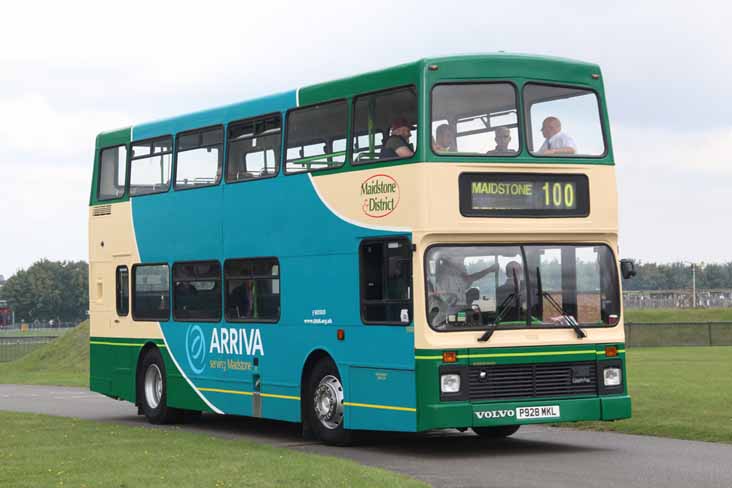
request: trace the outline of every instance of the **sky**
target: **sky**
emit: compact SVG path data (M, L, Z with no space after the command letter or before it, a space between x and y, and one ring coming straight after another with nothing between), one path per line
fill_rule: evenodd
M4 8L0 26L0 178L0 274L8 276L40 259L87 260L87 214L95 135L102 131L222 105L428 57L501 51L560 56L598 63L603 71L617 167L620 208L620 255L648 262L732 262L732 193L727 189L732 176L732 35L727 20L732 17L732 8L726 2L528 2L462 1L279 2L128 2L116 9L106 2L48 2L24 1Z

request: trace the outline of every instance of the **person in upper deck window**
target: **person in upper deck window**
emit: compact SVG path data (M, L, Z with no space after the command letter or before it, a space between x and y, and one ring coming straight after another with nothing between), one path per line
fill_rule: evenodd
M436 152L452 152L456 151L454 143L455 137L454 132L448 124L443 124L438 126L435 133L435 139L433 143L433 147Z
M405 118L399 117L392 122L391 127L391 135L385 142L383 146L379 157L380 159L403 158L407 158L413 156L414 152L413 148L409 141L411 134L410 124Z
M495 131L495 137L496 147L492 150L485 153L488 155L512 155L516 154L516 150L508 148L509 143L511 142L511 138L510 131L507 127L498 127Z
M541 130L545 140L538 152L539 155L574 155L577 151L576 145L572 137L561 131L561 122L557 117L551 116L544 119Z

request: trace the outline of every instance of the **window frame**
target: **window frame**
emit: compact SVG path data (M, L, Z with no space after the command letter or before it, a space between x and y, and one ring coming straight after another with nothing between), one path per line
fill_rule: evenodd
M420 148L420 128L419 124L420 118L420 103L419 90L415 84L407 84L358 94L352 96L351 101L350 133L348 139L349 143L347 147L348 153L348 162L353 166L360 166L385 162L412 160L417 157L419 146ZM356 104L359 98L411 88L414 88L417 106L416 118L417 122L417 128L413 129L415 141L413 155L409 157L396 157L360 162L354 160L354 147L356 112ZM391 135L382 140L386 142Z
M173 142L173 156L171 172L172 187L174 191L182 191L217 186L221 183L225 164L226 151L227 143L226 138L227 134L225 124L214 125L185 131L176 133ZM197 185L184 187L177 184L178 162L178 156L179 152L186 152L198 149L214 147L219 144L214 144L206 145L179 151L180 137L200 133L208 132L215 129L222 129L221 152L221 162L217 169L218 177L214 183L202 185Z
M522 116L523 109L522 107L523 97L518 85L514 80L505 79L491 79L489 80L474 79L470 80L442 80L432 85L430 92L429 114L428 117L429 124L427 128L430 139L429 147L432 155L443 158L464 158L486 158L491 160L500 159L511 159L516 158L522 155L524 148L524 144L522 127L523 123ZM511 155L491 155L484 153L439 152L435 151L432 142L433 109L435 96L434 91L437 87L444 85L494 85L497 84L504 84L513 87L517 122L516 120L516 127L518 138L518 147L515 154Z
M299 106L286 111L284 130L286 136L283 138L282 163L283 172L285 176L291 176L301 174L306 174L324 171L329 171L343 168L348 163L350 155L350 143L349 145L351 130L349 113L353 111L353 106L352 101L345 97L335 99L316 103L305 106ZM337 166L308 170L289 172L287 170L287 164L288 162L287 155L289 136L290 117L292 113L303 110L319 106L341 103L345 103L346 109L345 124L345 136L346 144L344 157L344 161Z
M285 118L281 112L273 112L268 114L232 121L225 125L225 150L224 157L223 180L225 184L235 184L268 179L277 177L280 174L285 161L284 157L286 150L283 145L284 141L285 126L283 122ZM231 128L237 125L277 116L279 118L280 126L280 154L277 160L277 169L273 174L263 177L235 180L230 180L227 178L229 166L229 156L231 141L229 137L229 132Z
M229 258L224 261L222 269L222 279L223 309L222 320L227 323L251 323L278 324L282 315L282 292L283 288L281 264L279 258L274 256L262 256L260 257L245 257ZM279 279L279 288L278 313L276 318L272 319L251 319L245 318L233 319L228 317L227 313L229 300L228 296L226 264L231 261L265 261L268 260L273 260L278 268L278 274L275 279L272 275L268 276L270 280ZM236 278L245 280L268 279L265 277L258 277L258 275L250 275L245 278Z
M528 154L532 157L554 160L563 158L575 160L588 159L603 159L607 157L609 153L609 144L607 130L605 120L603 116L603 110L602 99L596 89L592 87L584 85L575 85L567 83L561 83L530 80L523 83L521 90L521 102L524 119L524 136L526 139L526 149ZM529 137L534 135L531 125L530 109L535 103L528 105L525 102L525 90L530 85L538 85L551 87L584 90L593 94L595 97L597 104L598 115L604 148L603 153L598 155L571 154L553 155L541 155L534 152L529 148Z
M127 265L118 265L115 270L115 298L116 312L118 317L125 317L129 316L130 312L131 293L130 292L130 271ZM124 270L127 274L127 283L126 285L127 297L125 305L126 307L125 313L121 313L120 308L120 302L121 304L120 295L120 271Z
M128 144L117 144L115 145L103 147L98 150L98 166L97 189L96 197L98 202L110 202L123 199L128 195L129 190L131 149ZM126 173L125 178L125 182L122 195L112 198L102 198L101 195L102 171L102 153L106 150L118 148L121 147L125 147L126 153L126 159L124 164Z
M413 254L414 254L412 241L406 236L401 235L393 238L384 237L370 238L362 239L359 244L358 253L358 265L359 273L358 277L359 295L359 307L361 322L367 326L396 326L409 327L415 322L414 311L414 271ZM365 275L364 270L364 263L362 257L362 251L363 247L370 244L379 243L383 245L395 241L399 241L403 242L410 255L409 263L410 297L408 301L411 309L410 322L394 321L367 321L365 315L365 302L364 298L365 292L362 279ZM370 303L390 303L403 302L406 300L392 300L386 301L382 299L377 301L371 300Z
M603 246L607 248L614 264L613 268L616 280L617 303L619 310L617 323L613 325L609 324L594 325L579 322L579 326L583 329L610 329L620 325L624 317L624 309L622 305L622 295L618 260L615 251L610 243L597 241L587 242L570 241L566 242L550 242L541 241L519 243L513 242L497 243L493 242L461 243L442 242L429 245L424 251L422 260L423 270L424 314L424 318L429 328L434 332L442 333L465 332L485 332L485 329L472 327L468 328L456 328L449 330L440 330L433 327L429 320L429 302L427 295L429 280L428 271L429 267L428 254L434 247L516 247L520 248L523 261L522 266L526 289L529 291L529 285L535 284L531 278L525 262L526 258L525 247L561 247L565 246L584 247L596 247ZM499 324L494 331L509 330L520 330L529 331L562 329L572 331L571 327L564 325L543 324L533 327L528 324L531 316L530 311L527 315L527 323L521 325L505 325ZM529 302L527 298L527 311Z
M128 165L128 175L127 192L130 198L165 193L169 192L173 187L175 159L175 153L176 141L174 136L172 133L135 141L131 141L129 144ZM131 191L132 161L137 160L146 159L157 156L163 156L170 153L171 157L171 167L167 189L163 190L133 195ZM136 158L132 156L133 154L133 146L147 143L151 144L156 141L165 139L170 137L171 141L171 148L170 152L165 152L153 155L140 156Z
M171 266L166 262L154 262L150 263L137 263L132 265L131 271L132 275L131 284L131 313L134 321L149 322L169 322L171 313L171 301L172 297L171 288ZM136 271L138 267L147 267L149 266L166 266L168 269L168 278L169 282L168 291L168 313L166 319L141 317L135 313L136 291Z
M175 267L190 264L203 264L216 263L219 271L218 282L219 286L223 286L223 270L220 261L214 259L209 260L179 261L173 263L170 268L171 276L170 282L171 294L170 307L172 315L173 321L186 323L191 322L204 322L213 323L220 322L222 317L222 305L221 288L218 294L218 318L201 318L197 317L193 318L178 317L176 314L176 299L175 285L176 281L182 281L186 282L197 281L210 281L208 280L175 280Z

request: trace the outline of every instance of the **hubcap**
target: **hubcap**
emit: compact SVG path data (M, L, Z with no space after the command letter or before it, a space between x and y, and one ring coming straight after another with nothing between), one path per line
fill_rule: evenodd
M322 425L331 430L336 429L342 423L343 417L343 403L344 399L342 386L338 378L331 375L327 375L321 379L315 391L313 400L315 413Z
M145 396L146 401L149 406L154 409L158 407L161 401L163 389L163 383L161 371L156 364L151 364L146 371L144 384Z

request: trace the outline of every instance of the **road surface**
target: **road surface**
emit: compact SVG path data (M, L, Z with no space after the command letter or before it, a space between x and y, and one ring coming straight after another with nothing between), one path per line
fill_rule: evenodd
M237 417L205 415L194 423L185 425L184 429L230 438L246 439L286 448L351 459L360 463L400 472L440 487L539 487L544 488L563 487L713 487L732 488L732 445L677 440L611 433L603 433L536 426L523 427L511 438L498 441L485 441L472 434L450 431L421 434L403 434L383 433L368 435L355 446L346 448L325 446L318 443L303 441L295 424ZM147 424L132 404L111 399L79 388L15 385L0 385L0 410L48 414L139 426Z

